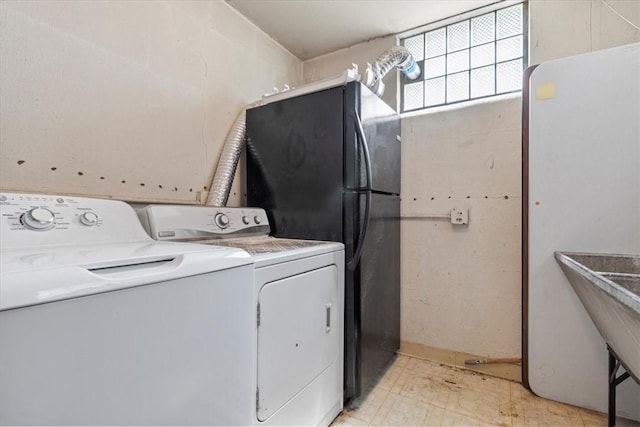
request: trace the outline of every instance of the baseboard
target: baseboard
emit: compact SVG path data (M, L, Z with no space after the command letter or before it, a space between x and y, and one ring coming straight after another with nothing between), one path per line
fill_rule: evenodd
M465 365L465 360L474 359L485 359L488 357L475 355L432 347L417 343L405 341L401 341L399 353L409 356L446 364L448 365L481 373L491 376L518 382L522 382L522 366L514 364L495 364L473 365Z

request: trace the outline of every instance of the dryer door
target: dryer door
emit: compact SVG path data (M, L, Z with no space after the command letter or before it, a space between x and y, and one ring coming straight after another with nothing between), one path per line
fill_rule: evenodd
M332 265L268 283L262 287L259 293L258 360L258 397L257 416L260 421L265 421L308 385L328 367L337 361L339 354L339 339L340 335L338 319L339 304L338 293L339 286L338 269Z

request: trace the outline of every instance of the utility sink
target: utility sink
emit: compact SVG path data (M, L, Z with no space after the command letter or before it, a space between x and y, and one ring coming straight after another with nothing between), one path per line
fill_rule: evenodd
M593 254L587 253L555 252L555 257L604 340L617 355L627 371L638 381L640 377L640 255Z

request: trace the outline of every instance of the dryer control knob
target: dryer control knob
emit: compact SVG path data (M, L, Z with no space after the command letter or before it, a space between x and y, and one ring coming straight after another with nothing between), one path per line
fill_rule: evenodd
M224 229L228 227L230 222L228 217L226 214L222 213L217 213L214 218L215 223L219 228Z
M80 215L80 221L83 225L88 226L96 226L98 223L98 217L95 213L91 212L85 212Z
M242 220L245 225L249 225L250 221L250 219L246 216L242 216Z
M55 215L48 209L39 207L37 208L33 208L28 211L21 216L21 221L25 228L32 230L43 231L51 229L55 226Z
M261 222L261 220L259 216L254 216L254 220L255 224L260 224Z

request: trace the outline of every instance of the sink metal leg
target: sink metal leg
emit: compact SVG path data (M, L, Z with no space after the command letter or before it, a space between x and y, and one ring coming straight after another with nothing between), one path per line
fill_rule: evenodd
M609 350L609 376L608 407L608 425L611 427L615 426L616 408L616 387L612 378L614 379L618 368L616 365L616 359Z
M609 378L608 407L608 425L611 427L615 426L616 420L616 387L630 376L628 370L616 378L617 372L621 365L621 363L612 349L607 344L607 348L609 353Z

